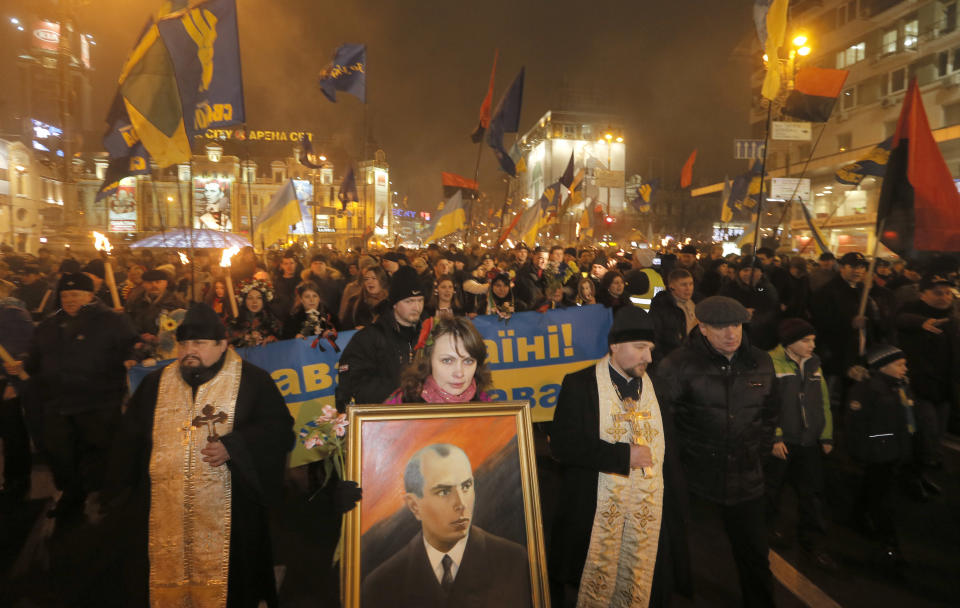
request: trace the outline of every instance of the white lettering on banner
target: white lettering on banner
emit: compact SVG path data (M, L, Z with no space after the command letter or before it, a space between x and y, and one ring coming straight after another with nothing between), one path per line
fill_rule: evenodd
M542 360L564 358L574 356L572 324L566 323L560 326L554 325L548 326L547 344L549 352L544 351L544 336L532 336L532 342L523 336L515 337L515 330L510 329L498 331L499 342L488 339L483 340L488 350L489 364L524 362L530 361L533 354L533 360ZM562 356L560 349L560 341L562 337L564 346Z

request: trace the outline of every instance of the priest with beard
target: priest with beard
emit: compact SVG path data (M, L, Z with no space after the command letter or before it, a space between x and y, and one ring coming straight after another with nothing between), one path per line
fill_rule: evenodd
M177 330L180 359L145 377L129 402L114 448L108 480L112 508L105 523L112 524L123 588L106 593L125 606L256 607L263 601L274 607L278 605L266 508L281 497L286 457L294 442L293 421L277 387L267 372L241 359L227 344L224 325L210 306L194 303Z
M628 305L617 311L608 339L608 354L592 366L565 376L558 398L550 438L551 451L562 466L560 505L554 527L549 566L554 606L603 607L669 606L674 592L691 595L691 577L685 525L686 493L670 412L662 408L661 387L646 372L655 346L653 324L643 310Z

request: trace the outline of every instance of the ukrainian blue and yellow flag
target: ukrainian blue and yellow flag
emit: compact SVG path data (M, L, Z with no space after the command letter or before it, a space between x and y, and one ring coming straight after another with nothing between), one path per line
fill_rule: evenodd
M206 129L243 123L244 112L235 0L205 0L184 6L184 2L169 3L144 31L122 70L119 80L119 94L126 116L113 109L108 117L112 128L122 128L122 122L129 122L130 128L125 137L128 147L140 141L160 168L191 160L190 137Z
M858 186L866 176L884 177L891 152L893 136L891 136L872 149L865 158L842 168L836 172L835 178L839 183Z
M728 223L734 221L743 221L752 215L758 205L761 186L761 163L756 161L750 171L735 178L729 189L729 195L724 199L721 214L721 222Z
M288 180L285 186L276 193L261 213L255 225L255 229L260 235L263 242L272 243L279 241L285 241L288 237L303 220L300 203L293 180Z
M436 213L432 234L425 240L430 241L438 240L455 232L464 228L466 221L466 214L462 198L462 191L458 189L450 198L440 203Z

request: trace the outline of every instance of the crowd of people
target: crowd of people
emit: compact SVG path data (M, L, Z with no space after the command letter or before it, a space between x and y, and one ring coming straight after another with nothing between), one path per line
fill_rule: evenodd
M487 400L491 382L483 341L469 319L483 314L508 318L518 312L602 304L614 312L608 368L565 378L554 421L537 430L550 436L555 459L590 497L561 506L549 560L557 601L573 605L583 578L598 574L588 557L590 526L598 506L597 481L666 463L664 518L681 508L680 487L715 507L729 537L746 605L771 605L773 585L765 550L792 542L788 524L780 516L781 489L789 482L798 496L797 541L819 567L840 568L821 542L829 532L823 501L825 456L840 452L863 471L852 520L876 544L880 562L894 567L903 561L890 496L899 487L922 502L941 491L929 475L944 465L944 434L958 431L957 381L960 363L956 259L943 255L924 261L879 258L866 287L868 260L859 252L804 257L762 248L747 255L722 255L722 247L684 245L673 251L550 247L494 249L431 246L425 248L343 252L295 248L259 255L245 247L225 269L216 253L198 250L189 264L176 252L122 251L111 257L56 256L43 248L37 256L5 252L0 267L0 343L13 359L1 369L4 501L21 501L30 493L32 445L45 456L61 496L49 515L65 525L84 520L88 497L109 483L109 456L128 396L126 370L177 357L182 367L211 368L211 376L183 377L194 393L229 361L226 346L247 347L312 336L334 348L338 331L359 330L340 354L336 404L341 412L349 403L452 403ZM622 402L644 399L646 371L651 374L667 443L658 453L606 437L594 413L579 411L589 394L608 392ZM674 576L655 575L651 602L666 606L671 588L685 589L682 550L673 549ZM664 519L658 543L682 544L682 524ZM224 349L186 356L183 341L224 343ZM116 308L105 281L105 262L114 265L121 306ZM340 484L338 501L348 510L357 498L356 488ZM156 402L159 374L148 397L135 395L132 403ZM213 463L224 455L207 443ZM291 422L274 412L275 427ZM231 453L248 449L227 440ZM189 304L203 301L205 314Z

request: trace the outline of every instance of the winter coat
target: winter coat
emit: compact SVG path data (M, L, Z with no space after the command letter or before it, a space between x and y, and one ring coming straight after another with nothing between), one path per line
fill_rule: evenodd
M686 316L683 310L678 306L672 293L668 291L661 291L654 297L650 307L650 318L653 324L656 347L653 351L653 361L655 365L680 346L687 336L686 321ZM699 297L695 294L693 301L698 301Z
M529 261L521 267L517 273L516 282L516 299L523 304L525 310L529 310L533 309L535 304L543 299L547 285L547 271L539 271Z
M863 286L852 287L838 274L836 277L820 289L814 292L811 298L811 310L812 322L818 331L817 352L821 358L824 373L828 375L843 375L849 367L859 362L859 331L852 326L852 321L858 313ZM877 322L878 312L876 306L871 303L867 308L868 325L868 343L877 333Z
M791 445L812 446L818 443L831 445L833 429L828 388L820 368L820 358L815 354L803 361L802 370L797 362L788 356L783 346L778 346L769 352L777 378L776 385L780 400L780 412L779 425L776 431L777 439Z
M114 312L95 298L91 303L81 308L74 318L62 310L40 323L36 330L31 350L25 365L31 384L36 388L39 401L47 411L70 413L119 407L126 391L126 369L123 362L132 357L131 352L139 336L125 315Z
M183 309L187 307L186 303L175 292L168 290L164 292L156 302L152 302L148 297L145 290L140 289L131 293L130 298L127 302L125 308L138 334L159 334L158 319L162 312L171 312L178 309Z
M399 385L400 372L413 360L413 350L419 336L419 326L408 328L400 326L395 319L393 309L388 309L373 323L355 334L344 349L339 361L339 378L336 390L336 403L339 410L344 411L347 404L352 400L360 404L383 403Z
M766 277L761 277L753 288L738 280L728 282L721 288L719 295L730 297L738 301L746 308L753 308L753 313L751 319L744 327L745 333L749 334L751 343L760 349L769 350L777 344L777 326L779 318L779 302L778 293Z
M847 414L846 433L849 439L849 451L856 460L865 463L888 463L908 459L912 450L913 406L906 406L899 390L903 389L907 402L913 404L909 385L880 372L872 372L871 377L854 385L849 392L845 409Z
M767 353L750 345L746 334L731 361L711 347L698 326L692 330L686 342L660 363L657 372L675 421L680 447L680 456L690 491L712 501L730 505L762 497L764 493L763 460L772 448L779 411L779 400L775 387L775 375L772 361Z
M918 398L937 403L952 400L954 379L960 377L960 357L957 350L960 345L960 324L953 314L952 307L945 310L933 308L922 301L918 300L904 305L896 316L895 321L899 338L899 345L907 356L912 385ZM945 324L938 326L942 333L937 334L923 330L922 325L928 318L949 319Z

